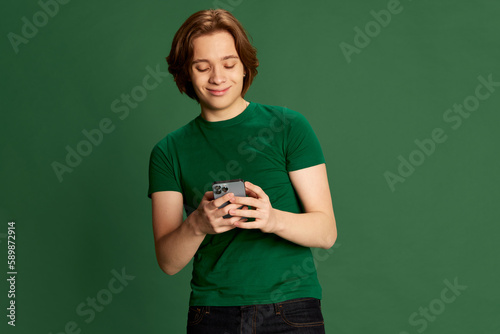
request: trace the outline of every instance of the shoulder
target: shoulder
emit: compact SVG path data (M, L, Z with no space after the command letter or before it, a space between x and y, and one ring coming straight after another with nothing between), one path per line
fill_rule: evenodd
M183 151L183 147L187 145L188 139L193 137L194 119L192 121L177 129L168 133L155 144L151 150L150 155L150 159L154 161L162 161L164 162L169 161L171 162L177 160L178 152Z

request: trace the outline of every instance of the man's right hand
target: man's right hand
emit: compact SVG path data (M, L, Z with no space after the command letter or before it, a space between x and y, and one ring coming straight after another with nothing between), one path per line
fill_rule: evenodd
M225 232L235 228L234 222L241 220L245 220L245 218L234 216L230 218L223 218L223 216L228 215L229 210L238 208L242 205L234 204L229 204L224 207L219 209L219 207L231 199L234 195L233 193L229 193L221 197L214 199L213 191L207 191L204 195L197 209L192 213L196 215L193 223L196 234L200 235L207 234L217 234ZM248 208L245 206L243 210Z

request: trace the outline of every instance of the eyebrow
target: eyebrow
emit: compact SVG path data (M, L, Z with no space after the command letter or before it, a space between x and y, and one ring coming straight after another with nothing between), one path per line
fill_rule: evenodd
M222 57L221 60L222 61L230 59L239 59L239 57L235 55L227 55L229 56ZM205 59L197 59L192 62L192 65L202 62L209 62L209 60Z

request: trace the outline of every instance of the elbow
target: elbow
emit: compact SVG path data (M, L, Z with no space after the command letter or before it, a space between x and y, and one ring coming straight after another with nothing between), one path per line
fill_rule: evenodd
M168 259L163 256L158 246L156 246L155 249L157 263L161 270L166 274L170 276L172 276L178 273L182 268L183 267L179 268L178 266L174 266L170 263L169 263Z
M158 252L156 256L156 257L158 265L162 271L166 274L170 276L172 276L178 273L182 268L177 267L170 264L166 261L162 261L159 256Z
M330 233L327 233L325 239L324 237L324 242L322 246L320 246L320 248L327 249L328 249L332 248L335 243L337 239L337 232L335 220L333 218L332 226L329 232Z
M180 271L178 270L163 270L163 272L170 276L172 276L178 273Z
M331 248L332 248L335 243L337 238L337 234L335 233L331 235L330 235L327 237L326 237L322 246L319 247L327 250Z
M176 274L180 271L180 269L170 266L163 264L163 265L159 263L159 266L162 271L166 274L170 276L172 276Z

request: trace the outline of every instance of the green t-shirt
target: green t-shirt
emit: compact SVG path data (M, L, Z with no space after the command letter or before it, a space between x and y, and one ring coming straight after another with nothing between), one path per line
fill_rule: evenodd
M325 162L319 141L304 115L290 109L251 102L243 112L231 119L214 122L205 121L200 115L179 129L170 133L155 145L150 155L148 198L155 191L177 191L182 193L186 215L191 214L198 206L205 192L211 190L212 182L240 178L259 186L268 196L273 208L294 213L304 212L301 202L291 183L288 172L320 164ZM248 230L236 228L224 233L206 236L194 257L189 306L234 306L275 303L295 298L310 297L321 299L322 290L318 280L311 249L296 244L271 233L264 233L257 229Z

